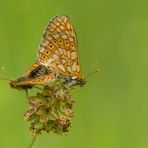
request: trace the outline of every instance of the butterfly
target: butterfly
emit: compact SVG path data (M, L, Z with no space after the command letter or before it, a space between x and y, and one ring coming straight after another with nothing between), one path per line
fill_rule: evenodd
M26 72L20 77L14 80L10 80L10 86L13 88L21 90L22 89L26 90L27 89L31 88L36 85L43 84L41 85L46 85L51 82L59 78L62 78L66 84L70 86L79 85L81 86L85 84L85 80L82 78L82 74L79 56L78 51L77 37L70 19L67 16L63 15L58 15L52 19L48 24L43 34L40 45L38 49L37 56L37 61L31 66L27 72Z

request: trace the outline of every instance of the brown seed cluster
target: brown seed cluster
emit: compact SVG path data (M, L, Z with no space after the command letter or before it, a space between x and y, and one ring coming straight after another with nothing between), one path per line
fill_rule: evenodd
M46 133L52 132L57 134L61 134L69 131L69 127L71 126L72 120L73 114L74 116L72 109L74 102L71 97L69 89L65 87L60 84L57 85L52 88L46 87L45 87L43 91L35 96L32 96L28 98L28 102L30 106L29 111L28 109L24 115L25 116L25 120L29 121L31 123L30 127L30 131L31 131L33 136L36 136L44 131L48 132Z

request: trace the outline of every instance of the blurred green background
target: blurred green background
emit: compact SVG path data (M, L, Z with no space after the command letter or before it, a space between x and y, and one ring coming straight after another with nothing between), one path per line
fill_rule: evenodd
M36 54L43 31L49 20L56 15L61 13L67 15L71 18L78 36L80 56L84 75L86 75L91 68L93 62L97 60L100 73L91 77L85 87L78 90L73 97L76 101L74 109L75 115L72 127L69 133L65 136L58 136L54 134L44 134L37 139L34 148L112 148L148 148L148 57L148 1L144 0L93 0L87 1L81 0L72 0L74 1L64 0L60 1L54 0L6 0L4 1L0 0L0 66L4 66L13 79L27 70L36 60ZM7 81L0 81L0 148L26 148L32 139L28 129L29 124L24 119L23 114L28 108L24 93L10 89ZM1 70L0 77L7 77Z

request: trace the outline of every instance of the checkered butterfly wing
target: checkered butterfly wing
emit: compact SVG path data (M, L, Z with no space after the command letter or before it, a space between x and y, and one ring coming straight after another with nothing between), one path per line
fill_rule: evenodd
M40 46L38 52L38 61L45 66L47 66L52 69L52 70L58 74L62 75L64 77L72 77L76 78L81 79L81 70L78 52L77 47L77 41L75 32L73 28L73 26L70 20L67 16L62 15L58 15L50 21L49 22L46 28L42 38Z

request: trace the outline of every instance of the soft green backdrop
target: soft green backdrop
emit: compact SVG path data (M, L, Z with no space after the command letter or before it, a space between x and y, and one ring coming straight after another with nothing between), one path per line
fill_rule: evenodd
M81 61L84 75L91 69L93 61L97 60L101 72L97 75L92 76L85 87L78 90L74 96L76 103L74 108L75 114L73 121L73 125L69 133L65 136L58 136L54 134L44 134L38 138L33 148L148 148L148 57L148 1L144 0L72 0L74 1L66 0L0 0L0 66L4 66L13 79L23 73L36 59L36 54L42 33L49 19L60 13L68 15L72 20L78 35L79 47ZM10 89L7 81L0 81L0 148L26 148L30 142L31 136L28 130L28 125L23 118L23 114L28 107L24 93ZM7 77L1 70L0 76Z

